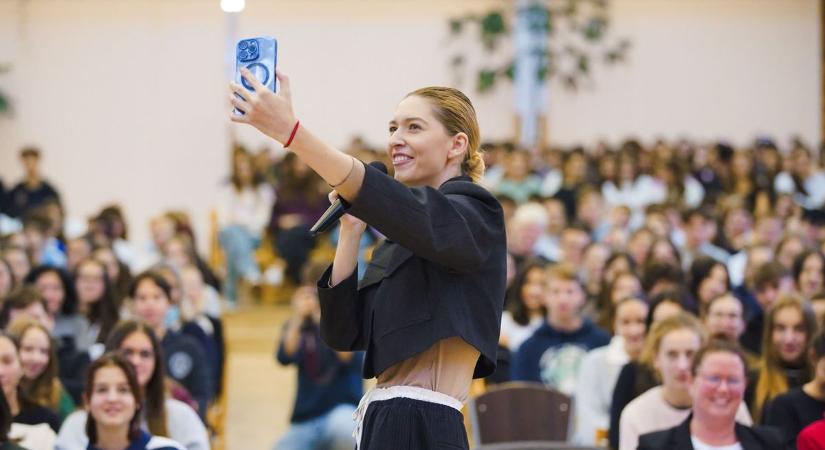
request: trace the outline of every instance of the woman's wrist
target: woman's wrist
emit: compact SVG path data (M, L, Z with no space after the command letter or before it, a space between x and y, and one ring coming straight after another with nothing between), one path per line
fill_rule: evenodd
M346 224L342 222L340 226L340 234L339 239L357 239L359 242L361 236L366 229L366 225L356 224Z

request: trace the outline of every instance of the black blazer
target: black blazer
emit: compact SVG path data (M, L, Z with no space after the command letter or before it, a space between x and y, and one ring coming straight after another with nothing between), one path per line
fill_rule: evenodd
M644 434L640 436L637 450L693 450L690 431L691 414L684 422L677 426L666 430ZM735 435L744 450L778 450L782 448L782 442L779 434L774 428L760 426L748 427L735 422Z
M340 351L366 350L363 375L371 379L388 368L429 348L439 340L459 336L481 352L474 373L475 378L484 377L494 372L505 289L506 263L506 242L503 214L499 202L488 191L465 176L453 177L438 188L409 188L367 165L364 181L357 198L353 199L348 213L360 218L386 236L387 240L376 249L360 284L357 279L357 271L336 286L330 287L331 265L319 281L322 337L330 347Z

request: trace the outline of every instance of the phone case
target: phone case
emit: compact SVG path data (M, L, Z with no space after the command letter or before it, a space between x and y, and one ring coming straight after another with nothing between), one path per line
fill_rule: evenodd
M276 91L276 81L275 70L277 62L277 39L267 36L258 37L240 40L236 47L236 59L235 82L254 92L254 87L241 77L240 69L245 67L265 86L272 91ZM244 114L236 109L235 109L236 114Z

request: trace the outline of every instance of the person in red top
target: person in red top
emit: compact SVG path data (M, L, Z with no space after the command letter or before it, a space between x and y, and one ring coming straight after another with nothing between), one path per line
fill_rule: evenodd
M803 429L797 437L797 450L825 450L825 419L820 419Z

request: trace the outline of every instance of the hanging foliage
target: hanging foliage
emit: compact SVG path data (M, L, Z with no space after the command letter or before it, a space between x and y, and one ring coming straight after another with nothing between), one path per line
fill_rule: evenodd
M10 113L11 109L11 105L9 99L3 91L0 91L0 114ZM7 64L0 64L0 74L1 74L10 70L11 66Z
M584 83L591 81L593 66L600 63L611 65L625 61L631 45L628 39L614 39L608 43L609 21L607 0L553 0L550 7L545 1L531 2L521 13L526 14L529 31L546 33L548 39L545 46L534 49L540 58L536 76L539 81L543 82L557 77L563 86L573 91ZM515 72L515 56L501 58L505 42L511 40L517 13L514 9L495 9L483 14L450 18L448 25L451 37L455 40L471 29L476 29L486 60L508 60L503 64L493 64L488 61L481 61L482 68L476 71L476 89L481 93L491 91L501 78L513 81ZM466 53L459 50L451 58L451 66L456 75L467 70Z

